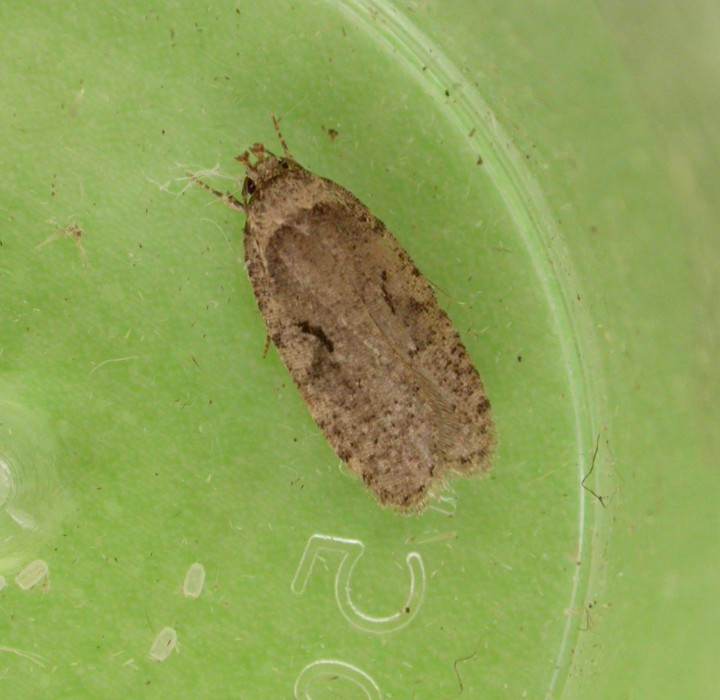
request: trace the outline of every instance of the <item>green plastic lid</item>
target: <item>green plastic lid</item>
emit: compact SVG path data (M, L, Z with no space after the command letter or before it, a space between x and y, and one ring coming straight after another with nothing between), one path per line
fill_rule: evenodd
M718 203L717 74L718 47L701 3L684 4L682 13L581 3L563 7L462 2L217 2L199 3L5 3L0 10L0 133L0 696L21 698L443 699L448 698L710 698L718 693L718 495ZM403 516L381 508L327 446L274 349L264 359L265 330L242 262L243 217L189 183L186 173L202 171L217 188L239 191L242 169L232 158L257 140L278 149L270 114L277 114L292 152L304 166L347 187L384 221L433 284L483 378L494 410L500 446L491 473L482 479L454 479L421 515ZM676 51L690 41L698 53Z

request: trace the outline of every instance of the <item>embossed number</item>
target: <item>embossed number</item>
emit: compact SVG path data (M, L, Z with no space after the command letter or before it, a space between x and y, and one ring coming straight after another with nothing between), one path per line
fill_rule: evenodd
M417 613L424 598L426 579L422 558L417 552L411 552L405 558L410 577L408 597L404 606L394 614L384 617L371 616L358 609L351 599L351 578L354 568L366 550L364 544L358 540L315 534L309 539L291 585L292 592L302 594L305 590L316 560L324 550L342 553L335 578L335 596L341 613L354 626L365 631L380 634L397 631L408 625Z

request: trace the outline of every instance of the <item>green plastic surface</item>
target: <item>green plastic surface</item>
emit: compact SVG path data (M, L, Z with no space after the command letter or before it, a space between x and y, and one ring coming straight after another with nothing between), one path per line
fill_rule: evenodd
M642 7L464 2L260 2L52 3L43 1L0 6L0 531L0 697L38 698L438 699L449 698L707 698L720 696L720 544L718 446L719 117L717 28L705 3ZM500 444L492 473L484 479L454 480L421 516L405 517L380 508L335 457L312 420L274 350L263 359L265 332L242 262L242 217L187 183L185 172L203 170L219 188L238 188L235 156L257 140L278 149L269 114L278 114L291 151L304 166L349 188L386 223L435 285L483 377L495 411ZM154 641L166 626L177 631L178 648L161 662L149 656ZM183 578L196 561L207 575L199 598L183 595ZM26 591L15 578L39 559L50 572Z

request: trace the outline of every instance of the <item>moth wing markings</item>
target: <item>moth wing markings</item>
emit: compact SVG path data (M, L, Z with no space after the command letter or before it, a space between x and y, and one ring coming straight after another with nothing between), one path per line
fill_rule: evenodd
M441 387L434 372L410 358L396 342L398 325L411 336L405 323L394 314L390 317L397 320L386 329L388 314L375 311L389 304L378 291L378 280L371 280L366 284L361 285L363 302L375 325L399 358L415 376L436 417L438 446L444 454L450 451L462 438L462 419L455 409L454 401L447 396L448 392ZM367 236L360 246L367 248L366 254L380 263L380 268L386 272L386 279L393 282L395 291L405 295L419 305L429 311L431 328L426 331L436 333L450 321L438 305L434 292L425 278L418 273L408 254L378 220L376 234ZM364 268L358 268L358 275L365 275Z
M359 300L369 322L383 341L384 349L389 350L405 369L408 375L407 380L415 383L434 419L431 424L436 443L431 453L421 449L426 467L432 474L439 466L442 473L444 466L461 472L462 450L467 448L465 417L457 408L457 398L439 383L433 367L421 366L408 356L408 346L412 344L412 321L408 324L403 317L388 312L388 302L383 298L378 279L368 277L384 269L405 295L427 311L429 318L421 317L426 333L441 333L444 339L462 344L447 316L439 307L434 293L428 282L417 270L407 253L379 220L373 218L371 226L352 217L341 217L325 225L325 234L319 237L326 251L345 250L352 244L355 253L348 259L354 275L344 274L344 282L351 287L348 297L352 300ZM449 457L460 450L460 458ZM473 374L477 374L466 356ZM366 264L369 259L373 265Z
M413 365L398 341L398 336L402 335L404 339L411 339L406 323L393 314L382 313L388 305L378 292L377 280L368 279L366 261L372 260L371 270L388 262L395 264L401 261L398 253L402 253L409 262L409 257L394 239L389 239L387 243L394 243L394 248L389 246L384 248L384 254L366 256L362 254L360 261L357 255L350 257L348 261L354 272L351 276L346 275L345 280L350 289L352 298L358 300L370 323L399 362L417 379L421 391L425 392L427 400L438 412L438 416L452 417L452 407L433 382L425 373ZM332 254L332 250L345 249L348 241L363 241L363 228L359 226L359 231L353 231L354 225L329 227L333 235L323 237L323 246ZM376 238L368 238L368 249L373 249L364 252L376 253L383 249L373 243L383 243L388 239ZM427 286L430 296L423 299L423 303L436 302L431 289ZM339 238L337 246L331 239L335 237Z
M409 256L379 221L375 220L376 225L369 235L365 234L365 227L361 226L355 232L352 225L334 234L344 236L347 241L353 241L357 252L351 259L355 274L351 278L354 282L354 290L370 322L384 341L386 346L414 380L425 401L431 408L434 418L432 425L440 452L445 453L452 449L462 437L460 420L451 402L427 373L416 366L408 355L408 348L402 345L412 345L408 325L390 309L388 314L388 301L384 299L377 279L368 278L368 271L392 270L392 275L402 281L419 304L429 305L446 319L445 315L438 307L433 291L422 276L412 274L411 270L416 269ZM444 466L438 459L437 450L433 449L432 453L425 453L425 463L431 473ZM368 268L363 262L369 259L374 264Z
M434 291L425 278L418 272L406 252L379 220L376 236L367 237L368 255L387 260L388 282L394 282L396 292L423 306L425 310L412 324L420 338L423 333L432 334L433 343L428 346L429 352L420 351L416 358L423 374L437 391L448 399L445 405L452 406L453 416L443 421L440 439L450 469L462 474L470 474L487 468L494 445L494 436L490 405L481 379L457 331L447 315L439 305ZM438 364L439 359L447 361L449 354L454 362L452 368ZM434 352L442 345L442 354Z
M338 225L315 216L310 230L302 219L282 228L268 245L266 269L273 271L275 289L266 319L272 334L279 330L295 339L297 346L307 348L307 355L300 356L280 347L281 356L308 402L310 410L331 444L339 453L348 452L348 444L355 442L355 447L343 457L353 469L367 477L363 467L369 458L385 464L383 473L371 475L375 482L365 480L381 501L402 507L415 506L425 497L425 488L435 466L434 449L427 439L433 424L417 426L422 404L411 393L408 371L431 406L434 398L428 394L429 385L406 361L401 363L401 376L396 370L390 378L392 388L388 387L388 349L392 354L392 367L400 356L385 328L379 327L367 309L358 286L358 269L348 253L347 231L338 231ZM343 343L335 342L336 352L330 353L308 339L291 319L306 318L320 328L329 316L344 326L345 339L353 346L350 356L343 357ZM381 408L383 415L371 415L379 401L399 392L412 411L385 403ZM311 376L313 362L338 362L336 370ZM362 386L329 386L327 382L349 380L354 376L362 377ZM409 452L419 468L411 478L402 467L409 459ZM357 417L367 412L367 422L372 422L376 438L367 437L367 427ZM354 309L353 318L347 318L342 311L347 304ZM373 336L382 338L381 344L373 342ZM404 502L390 501L394 498L406 498ZM358 308L365 312L356 319ZM339 412L337 402L347 410ZM337 296L328 299L329 290ZM337 403L328 405L328 399Z

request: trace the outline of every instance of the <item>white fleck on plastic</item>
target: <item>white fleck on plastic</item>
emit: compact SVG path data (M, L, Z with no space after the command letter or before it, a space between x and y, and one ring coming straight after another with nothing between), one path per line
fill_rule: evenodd
M47 580L49 573L49 569L47 563L43 560L39 559L32 562L19 572L15 579L15 581L22 590L26 591L32 588L38 584Z
M4 503L13 492L14 488L11 469L9 464L0 455L0 506Z
M197 598L201 595L204 585L206 573L202 564L195 562L188 569L183 586L183 592L186 597L193 598Z
M32 530L36 529L37 525L36 521L33 515L23 510L11 507L7 507L6 511L17 524L24 529L28 530Z
M164 627L155 639L150 650L150 656L154 661L162 662L166 660L174 650L178 649L177 633L172 627Z

